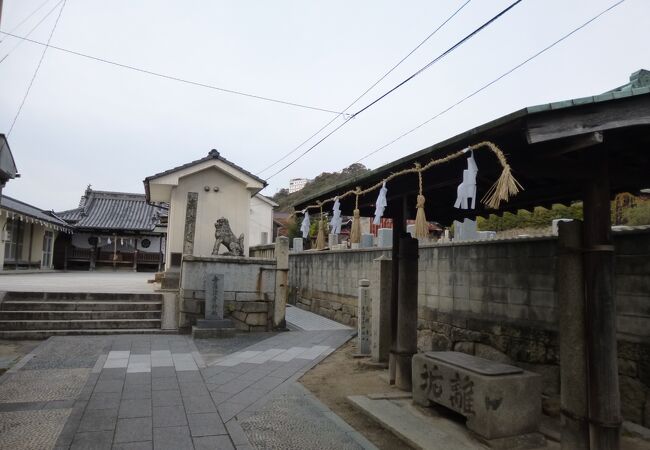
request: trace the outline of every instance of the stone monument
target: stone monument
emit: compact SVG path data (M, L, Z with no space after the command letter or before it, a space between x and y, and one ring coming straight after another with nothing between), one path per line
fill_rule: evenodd
M366 279L359 280L358 297L358 346L357 351L359 355L370 355L371 351L370 339L371 329L371 319L372 301L370 293L370 282Z
M231 320L224 318L224 274L208 274L205 281L205 319L197 319L197 325L192 327L192 334L193 338L202 338L229 337L235 334L235 327Z

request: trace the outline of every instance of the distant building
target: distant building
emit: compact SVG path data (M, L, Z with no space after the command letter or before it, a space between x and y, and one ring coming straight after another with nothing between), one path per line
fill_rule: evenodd
M55 244L64 241L72 231L68 224L53 213L49 212L7 196L3 195L0 199L0 270L37 269L53 269Z
M3 188L8 180L15 178L18 176L16 165L8 143L4 134L0 134L0 196L1 198Z
M299 191L305 187L305 185L311 180L309 180L305 178L294 178L289 181L289 193L293 193Z
M134 270L161 270L165 246L167 211L166 205L153 205L148 203L144 194L101 191L92 190L89 185L81 199L78 208L56 213L57 216L63 219L75 230L67 245L63 259L65 268L82 268L92 270L101 266Z

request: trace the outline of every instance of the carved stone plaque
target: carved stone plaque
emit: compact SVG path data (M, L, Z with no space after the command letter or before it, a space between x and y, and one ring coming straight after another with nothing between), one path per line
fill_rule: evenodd
M205 281L205 320L220 320L224 318L224 274L215 274L213 275L208 275Z
M198 193L194 192L187 192L187 199L185 223L183 247L183 255L193 255L197 210L198 198Z

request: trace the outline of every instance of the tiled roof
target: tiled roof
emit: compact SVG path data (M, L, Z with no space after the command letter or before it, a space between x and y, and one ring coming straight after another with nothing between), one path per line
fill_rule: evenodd
M106 229L140 231L152 231L159 222L159 217L167 212L164 208L148 204L144 194L112 192L104 191L95 191L88 189L82 199L82 207L57 213L56 214L79 229Z
M64 221L58 217L52 212L46 211L26 203L5 195L0 198L0 206L3 209L39 220L63 227L69 228L69 225Z
M146 177L144 181L146 185L151 180L198 164L214 159L219 160L261 183L265 186L267 185L266 181L249 172L241 167L222 157L217 149L212 149L206 157L196 160L150 176Z

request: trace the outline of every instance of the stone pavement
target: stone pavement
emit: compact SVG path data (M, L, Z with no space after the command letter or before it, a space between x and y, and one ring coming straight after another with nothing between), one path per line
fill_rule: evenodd
M349 339L353 330L348 329L241 334L229 339L193 341L189 336L169 335L135 335L50 338L0 378L0 449L219 449L281 448L285 449L353 449L375 447L319 402L295 380Z

